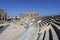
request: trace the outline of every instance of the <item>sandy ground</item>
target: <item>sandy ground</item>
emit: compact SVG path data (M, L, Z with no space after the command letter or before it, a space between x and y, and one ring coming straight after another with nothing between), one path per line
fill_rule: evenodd
M0 40L12 40L18 36L18 35L23 33L26 29L25 30L24 26L16 24L11 23L9 27L4 30L0 35Z

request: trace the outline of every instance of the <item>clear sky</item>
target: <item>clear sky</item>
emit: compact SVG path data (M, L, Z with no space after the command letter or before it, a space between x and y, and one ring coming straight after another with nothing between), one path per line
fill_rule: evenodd
M16 16L20 14L20 13L24 13L25 10L29 10L31 12L33 10L34 10L42 16L51 15L55 15L60 14L60 0L0 0L0 8L6 10L9 16Z

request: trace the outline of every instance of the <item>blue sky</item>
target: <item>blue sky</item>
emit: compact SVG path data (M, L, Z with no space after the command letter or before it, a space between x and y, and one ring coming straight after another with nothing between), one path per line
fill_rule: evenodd
M60 0L0 0L0 8L6 10L9 16L17 16L21 13L24 13L25 10L29 10L31 12L33 10L34 10L42 16L51 15L59 15L60 13Z

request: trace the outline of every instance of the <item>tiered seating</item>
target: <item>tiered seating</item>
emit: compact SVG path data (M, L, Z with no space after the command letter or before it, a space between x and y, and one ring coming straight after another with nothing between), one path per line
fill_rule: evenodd
M51 28L47 31L46 29L45 31L39 34L38 40L60 40L60 19L59 18L60 18L60 16L57 17L55 16L53 17L51 15L50 17L44 17L42 18L42 22L39 23L39 25L42 25L42 27L41 28L44 27L44 25L46 25L48 23L48 26L47 27L51 24ZM43 24L43 25L42 25Z
M59 20L57 20L53 21L54 24L51 23L51 24L55 31L57 36L58 36L58 39L60 40L60 24ZM59 23L58 24L58 22L59 22Z

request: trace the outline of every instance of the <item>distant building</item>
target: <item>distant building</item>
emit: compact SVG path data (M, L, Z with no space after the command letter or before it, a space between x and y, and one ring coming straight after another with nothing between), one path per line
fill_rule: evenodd
M29 11L25 11L25 13L20 14L20 24L23 24L27 22L28 20L39 17L39 14L34 11L33 11L30 13Z
M20 18L29 17L34 17L34 18L39 16L40 15L33 10L31 13L29 11L25 11L25 13L20 14Z
M5 10L1 9L0 10L0 23L2 23L6 21L7 21L7 15Z

